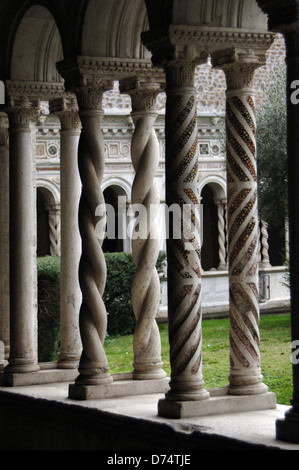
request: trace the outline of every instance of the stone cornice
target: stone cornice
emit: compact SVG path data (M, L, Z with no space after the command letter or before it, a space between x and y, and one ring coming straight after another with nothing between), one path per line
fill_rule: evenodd
M73 59L62 61L57 64L58 71L65 80L65 85L68 90L72 90L75 88L85 86L100 85L105 86L105 81L109 82L135 76L152 77L154 73L151 62L147 60L139 59L102 58L96 57L79 56ZM161 78L163 72L161 70Z
M142 34L142 39L147 48L153 53L153 64L160 64L168 60L179 59L179 58L186 59L186 52L193 55L199 62L204 62L206 57L212 53L223 49L234 48L247 50L252 48L256 51L265 51L269 49L272 44L274 36L271 32L256 30L252 31L240 29L232 29L204 27L173 25L167 27L159 30L146 32Z
M62 97L66 94L65 90L64 85L60 83L46 82L38 82L16 81L6 81L6 92L7 96L11 99L19 98L26 96L31 99L36 100L45 100L45 101L56 98Z

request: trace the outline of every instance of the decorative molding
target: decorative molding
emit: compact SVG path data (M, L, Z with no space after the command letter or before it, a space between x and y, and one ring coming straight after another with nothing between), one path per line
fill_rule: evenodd
M67 98L61 98L54 100L50 102L50 112L55 115L59 117L61 124L61 131L76 131L80 132L82 128L78 110L78 106L76 98L74 95L71 95Z
M127 59L90 57L84 56L79 56L75 58L57 63L58 70L65 80L65 85L68 90L74 90L74 88L85 86L89 86L97 84L103 87L105 86L105 81L108 82L108 86L107 90L111 88L110 80L119 80L130 77L139 76L141 75L145 77L151 78L153 74L152 64L149 60L141 59Z
M31 131L31 122L36 121L39 113L39 103L34 101L30 101L27 97L22 98L24 99L18 100L14 99L10 99L10 104L5 110L9 118L9 127L10 131L15 130L24 130Z
M226 49L233 48L237 48L246 50L250 49L266 51L271 45L274 37L273 33L265 31L251 31L240 29L231 29L190 26L170 25L168 27L159 30L146 32L142 34L142 39L145 44L153 54L153 63L162 65L167 61L175 59L183 59L191 61L191 57L199 63L204 63L207 59L209 54Z
M156 102L157 95L164 91L166 85L163 81L159 81L155 79L155 77L146 78L142 77L125 79L120 82L120 92L127 94L131 97L132 103L132 108L134 113L139 111L144 112L152 111L156 112L157 107Z
M61 97L66 94L65 89L63 83L41 82L10 81L6 81L6 92L9 97L15 98L19 99L25 96L39 101L52 99L56 97Z

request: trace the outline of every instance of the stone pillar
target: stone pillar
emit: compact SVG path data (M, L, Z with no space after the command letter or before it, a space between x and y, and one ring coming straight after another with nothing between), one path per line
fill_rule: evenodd
M77 97L82 127L78 155L79 169L82 185L82 192L79 207L79 226L82 242L82 254L79 269L79 278L82 295L79 324L83 350L80 361L79 368L80 374L76 381L76 385L100 385L112 382L112 377L109 373L108 363L104 349L104 344L107 328L107 312L102 298L106 283L106 263L102 248L105 226L105 202L102 190L105 160L104 143L101 126L103 113L102 106L103 93L107 88L103 81L99 78L96 83L83 86L74 90ZM96 214L99 207L103 215L100 222ZM101 225L103 230L96 230L97 223Z
M299 443L299 363L298 359L299 329L299 248L298 244L299 230L298 203L299 205L299 188L298 184L299 174L298 147L299 115L299 28L297 23L281 29L286 41L287 87L287 134L288 156L288 177L289 199L289 252L290 274L291 308L292 371L293 373L293 393L290 410L286 414L284 420L278 420L276 432L278 439Z
M10 161L10 249L10 350L9 363L5 370L6 374L28 373L39 369L36 360L36 352L34 344L34 327L33 308L34 302L33 297L36 289L34 271L36 267L34 263L35 256L33 243L35 238L34 231L33 183L32 158L31 121L36 118L32 105L28 100L18 102L13 100L10 107L6 109L9 119L10 153L9 157Z
M1 220L0 227L0 340L2 343L0 350L0 370L3 368L9 355L9 345L10 341L9 326L9 246L9 156L8 133L8 122L7 115L1 112L0 117L0 222Z
M153 126L157 117L156 104L156 97L162 90L161 85L153 80L132 78L121 82L121 91L130 95L132 100L132 117L135 127L132 142L132 160L136 175L133 183L131 200L133 212L138 214L132 239L132 249L136 270L132 286L132 300L133 308L136 319L136 326L134 336L134 367L133 378L139 380L158 379L167 376L162 369L160 335L156 320L160 302L160 281L156 266L160 248L159 233L156 221L160 203L159 191L155 178L159 163L159 143Z
M218 223L218 232L219 252L219 256L220 264L219 262L218 270L226 270L227 268L226 257L226 241L225 218L225 213L224 215L226 201L221 200L217 199L215 202L217 207Z
M259 235L259 226L257 196L256 141L256 130L255 101L253 85L254 72L258 66L263 65L261 58L254 55L239 54L230 52L230 54L223 53L213 59L215 65L224 70L227 84L226 123L227 144L228 244L230 303L230 360L229 393L233 395L248 395L259 394L267 391L267 387L262 382L260 362L259 335L258 247Z
M61 252L61 210L59 204L54 204L45 207L48 213L49 227L50 248L50 252L51 256L60 256Z
M269 247L268 240L269 236L268 231L268 225L265 221L261 221L260 225L261 237L261 263L260 267L263 268L269 268L271 267L269 255Z
M61 245L60 253L61 261L60 302L60 354L58 364L59 369L74 369L78 367L82 349L79 328L79 314L82 298L78 276L81 253L81 240L78 223L78 214L81 191L81 182L78 167L78 148L81 131L81 124L78 112L77 102L75 97L55 100L50 103L50 111L59 117L61 124L60 138L61 142L60 165L61 205L61 231L60 235Z
M202 337L201 266L198 183L197 103L194 79L196 66L206 61L207 55L189 43L189 36L182 32L178 46L176 32L169 29L159 37L153 32L144 33L143 38L145 44L153 53L153 64L163 66L166 73L166 91L167 97L165 138L166 136L166 154L165 158L166 174L166 203L171 217L170 209L175 207L180 216L179 221L174 214L174 220L169 220L169 233L167 241L168 275L168 311L171 373L170 388L164 399L159 401L159 412L160 416L181 417L187 407L192 406L209 397L209 393L204 388L202 373Z

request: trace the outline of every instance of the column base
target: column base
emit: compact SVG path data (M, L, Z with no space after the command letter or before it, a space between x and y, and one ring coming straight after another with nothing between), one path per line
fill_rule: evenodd
M299 444L299 413L296 413L292 407L285 415L285 419L277 420L276 423L276 439L286 442L294 443Z
M135 380L157 380L165 378L167 376L166 372L162 369L163 365L163 363L162 362L154 364L146 364L138 363L134 362L133 367L134 365L133 378Z
M267 392L268 388L265 384L261 383L260 384L254 385L248 385L234 386L232 385L228 387L228 394L231 395L239 396L248 395L259 395Z
M161 393L166 393L169 387L169 378L166 377L161 379L151 380L133 380L133 373L126 373L124 374L117 374L110 377L114 380L112 382L100 385L85 385L77 383L71 384L69 386L69 398L77 400L89 400L111 398L127 396L141 395Z
M227 394L227 388L221 389L209 390L210 398L196 401L169 401L167 398L158 402L158 415L165 418L176 419L188 418L212 415L218 415L228 413L235 413L276 408L276 397L274 393L266 393L256 396L252 395L246 396L231 396Z

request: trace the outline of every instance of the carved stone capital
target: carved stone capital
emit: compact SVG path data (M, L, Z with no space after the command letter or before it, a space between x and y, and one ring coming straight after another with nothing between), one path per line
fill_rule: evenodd
M10 96L8 107L4 109L9 118L9 130L31 130L31 123L37 120L38 116L41 112L40 107L40 101L32 101L26 96L21 98Z
M62 131L76 131L80 132L82 128L78 110L78 105L77 100L75 96L70 94L70 95L64 98L57 99L50 102L50 110L51 114L54 114L59 117L61 123L61 127Z
M245 88L253 88L254 72L255 74L256 69L266 64L266 57L264 53L256 54L254 50L250 51L247 51L235 49L224 50L212 56L212 63L214 68L223 70L226 76L227 86L228 90L233 90Z
M161 80L156 80L154 77L150 78L135 78L130 78L120 81L120 92L126 94L130 95L132 102L132 106L133 112L144 111L156 111L156 99L158 94L164 91L165 87L165 83Z

